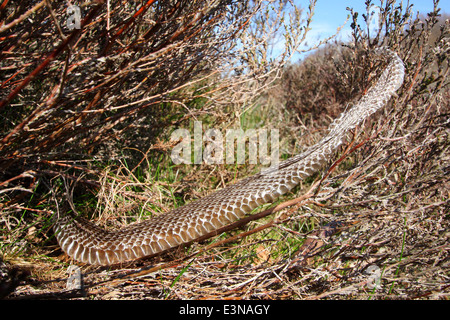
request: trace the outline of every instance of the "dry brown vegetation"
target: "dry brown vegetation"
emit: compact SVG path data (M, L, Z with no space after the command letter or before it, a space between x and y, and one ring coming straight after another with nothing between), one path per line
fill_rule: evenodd
M284 66L304 35L298 11L291 7L292 26L280 17L288 11L279 2L275 10L268 13L255 2L220 2L213 10L205 9L203 1L148 2L135 7L118 1L108 9L103 2L86 7L84 27L75 35L57 27L67 8L48 1L34 1L32 12L18 1L3 1L0 30L2 40L0 130L1 263L2 291L18 286L8 298L192 299L447 299L450 291L449 164L450 119L449 84L450 24L446 16L439 16L438 3L434 12L416 18L412 10L390 1L383 1L379 33L368 36L363 16L352 13L354 37L352 43L327 45L300 63ZM167 139L174 126L188 126L193 118L219 129L233 126L279 128L285 158L320 140L330 121L370 87L383 65L372 58L371 49L383 45L393 48L405 62L406 74L404 85L384 109L356 130L351 140L322 172L282 198L269 216L203 242L156 257L111 269L83 266L84 290L65 290L70 262L54 241L50 218L69 197L79 212L95 218L101 226L116 227L166 211L258 170L253 166L175 166L169 162L172 143ZM293 29L285 29L291 40L280 60L270 60L267 47L285 24ZM46 60L45 53L59 53L17 93L13 94ZM369 270L380 271L380 283L373 289ZM308 26L312 5L303 23ZM14 24L24 13L27 18Z

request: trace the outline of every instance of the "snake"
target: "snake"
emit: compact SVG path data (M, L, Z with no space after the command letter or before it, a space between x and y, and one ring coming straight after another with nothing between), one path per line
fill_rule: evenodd
M93 265L108 266L153 256L179 246L191 243L210 233L233 223L243 218L261 205L273 202L282 195L288 193L304 179L314 174L333 158L337 150L347 138L349 132L367 118L385 105L403 84L405 69L403 62L394 51L386 47L380 47L372 50L376 57L383 62L384 68L375 82L358 101L340 115L329 125L326 135L315 144L286 160L279 162L278 166L262 171L186 204L170 211L140 222L135 222L116 230L107 230L86 219L72 213L59 214L54 225L55 236L62 250L77 262Z

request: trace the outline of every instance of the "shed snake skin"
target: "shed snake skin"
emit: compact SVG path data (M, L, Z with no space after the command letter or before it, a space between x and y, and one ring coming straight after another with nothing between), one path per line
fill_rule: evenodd
M142 222L132 224L116 231L107 231L84 219L67 214L59 217L54 227L57 240L64 252L77 261L95 265L110 265L154 255L174 247L194 241L205 235L240 219L262 204L272 202L278 197L288 192L302 180L319 170L334 154L346 137L347 133L369 116L384 106L403 83L404 67L402 60L392 51L386 48L378 48L373 52L386 62L386 66L377 81L351 109L343 113L331 124L325 137L302 153L280 163L277 168L264 171L167 213Z

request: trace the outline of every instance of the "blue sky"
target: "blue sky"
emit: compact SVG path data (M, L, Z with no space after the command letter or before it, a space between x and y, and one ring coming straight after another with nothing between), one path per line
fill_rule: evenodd
M346 7L351 7L361 14L366 12L365 4L365 0L317 0L313 21L311 25L312 29L309 33L307 39L309 45L317 43L319 39L323 39L336 33L337 28L345 22L349 13L346 9ZM413 10L414 14L418 11L425 13L432 11L433 7L433 0L410 0L410 3L414 5ZM345 39L350 35L351 31L350 25L351 23L350 19L340 33L340 38ZM442 12L450 13L450 0L441 0L439 4ZM309 4L309 0L295 0L295 3L299 5L303 8L307 8ZM373 0L373 4L378 5L380 4L380 0ZM361 15L359 18L362 25L363 23ZM407 1L402 1L406 5Z

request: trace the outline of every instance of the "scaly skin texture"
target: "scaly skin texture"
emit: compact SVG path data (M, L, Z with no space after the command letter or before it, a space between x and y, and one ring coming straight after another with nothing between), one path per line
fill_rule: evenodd
M377 82L350 110L343 113L330 125L327 135L319 142L302 153L280 163L278 167L262 172L163 215L138 223L133 224L116 231L107 231L82 218L74 218L68 215L59 218L55 225L56 237L62 249L75 260L85 263L97 265L110 265L153 255L174 247L194 241L205 235L240 219L260 205L274 201L279 196L288 192L302 180L316 172L330 159L346 137L347 133L369 116L384 106L391 97L402 84L404 76L404 65L400 58L389 49L381 48L374 52L387 62L387 66L382 73Z

